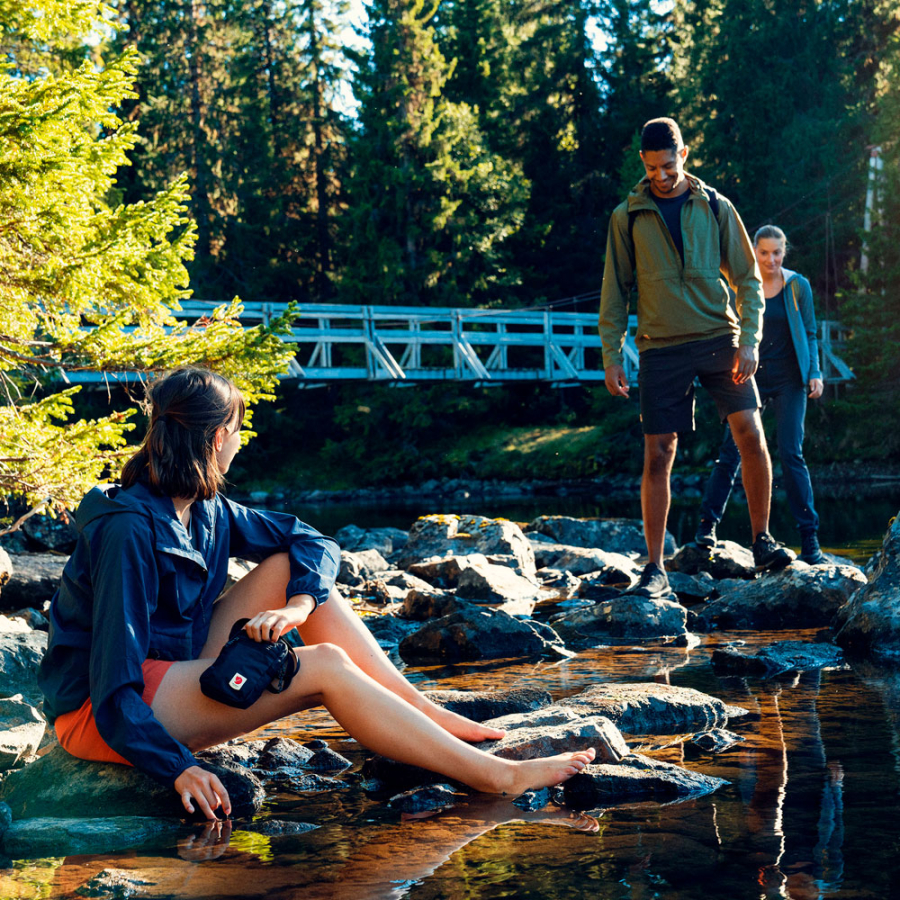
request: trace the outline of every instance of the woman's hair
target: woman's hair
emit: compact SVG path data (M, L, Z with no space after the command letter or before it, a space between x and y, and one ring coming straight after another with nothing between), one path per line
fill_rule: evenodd
M213 499L223 482L223 477L217 464L214 443L215 432L221 427L229 427L237 416L237 429L242 425L245 411L244 399L237 387L226 378L206 369L181 367L148 386L146 403L149 408L149 427L141 447L125 464L121 479L123 487L128 488L145 476L154 491L167 496L200 499Z
M761 239L773 239L782 242L785 252L787 251L789 245L785 234L782 229L777 226L771 224L767 224L760 227L755 233L753 240L753 246L756 247Z

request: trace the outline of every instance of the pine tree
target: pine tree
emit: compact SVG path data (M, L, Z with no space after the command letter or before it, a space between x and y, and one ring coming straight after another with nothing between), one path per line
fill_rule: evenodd
M432 18L438 4L426 8L425 0L376 0L369 9L370 52L359 55L354 89L359 103L358 130L351 143L353 166L343 224L346 237L346 262L340 291L346 302L456 306L495 301L501 289L515 279L506 266L506 241L520 226L521 207L528 188L514 166L488 149L474 109L468 104L449 102L443 94L451 69L436 44Z
M136 143L136 123L123 123L114 111L132 92L138 56L131 50L103 65L101 49L76 69L28 78L10 70L0 73L0 163L6 176L0 182L0 272L0 494L26 504L27 514L71 508L88 488L107 473L122 453L133 410L120 411L94 421L71 421L72 398L77 389L60 383L59 373L79 372L161 371L183 363L207 364L235 378L252 402L271 395L278 372L283 370L292 351L274 333L283 323L244 332L237 323L238 303L213 312L206 322L190 326L174 318L181 299L188 296L186 262L191 256L197 229L187 216L187 180L179 179L145 202L122 204L114 180ZM100 31L103 6L37 0L29 5L44 30L37 36L12 19L2 24L37 55L59 35L68 46L73 36Z

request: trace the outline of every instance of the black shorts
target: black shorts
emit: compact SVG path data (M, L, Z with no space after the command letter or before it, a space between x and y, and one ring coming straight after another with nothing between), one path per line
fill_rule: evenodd
M732 378L732 369L737 342L735 336L725 336L646 350L640 354L639 377L641 420L644 434L664 434L694 431L694 379L699 378L700 383L712 396L722 421L734 412L759 408L761 401L753 378L742 384L735 384Z

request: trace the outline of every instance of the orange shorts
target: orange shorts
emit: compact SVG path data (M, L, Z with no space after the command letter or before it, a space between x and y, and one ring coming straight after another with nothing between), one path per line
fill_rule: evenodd
M55 720L55 730L61 746L73 756L83 759L104 762L112 762L128 765L132 764L108 746L99 733L96 727L90 697L80 708L61 715ZM147 705L151 705L157 691L172 661L146 659L142 666L145 686L141 697Z

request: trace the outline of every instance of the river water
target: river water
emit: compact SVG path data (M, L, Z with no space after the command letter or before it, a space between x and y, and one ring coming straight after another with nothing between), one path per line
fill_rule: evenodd
M525 814L504 799L468 795L453 809L421 818L405 817L349 781L345 788L314 793L272 795L259 818L308 823L317 827L303 834L265 837L238 821L230 833L209 833L199 826L124 853L19 861L0 873L0 898L142 897L179 900L325 898L409 898L413 900L480 898L600 898L604 900L693 900L759 898L883 900L900 897L900 674L865 664L768 680L717 676L710 665L710 652L725 641L744 640L750 648L785 639L814 639L814 632L705 634L693 650L658 644L598 648L559 663L508 661L407 670L421 688L492 689L541 686L558 699L602 681L661 682L696 688L749 711L728 726L745 739L717 755L700 750L683 736L630 738L632 748L729 781L712 795L677 803L627 803L589 812L600 824L595 834L583 830L584 815L560 808ZM254 736L287 735L303 741L321 737L360 768L364 755L323 711L309 711L265 729ZM822 509L824 544L860 559L898 507L885 497L869 511L870 528L844 540L841 522L825 527L827 504ZM338 510L335 519L306 514L313 523L331 531L343 524L399 524L400 510ZM119 893L85 894L85 883L106 870L125 878ZM491 513L526 520L534 515L563 512L542 500L539 511L508 505ZM488 512L481 506L446 508L450 512ZM694 528L685 506L682 528ZM565 514L579 512L567 498Z

